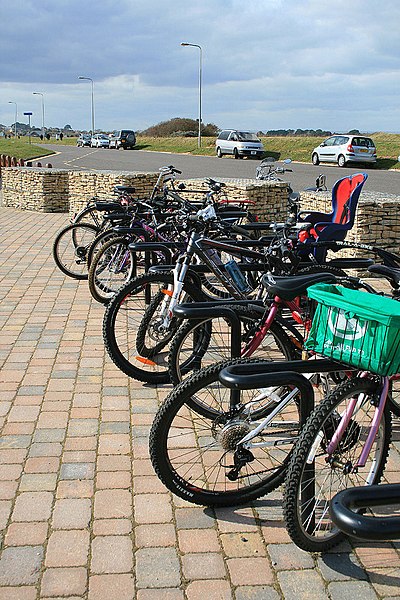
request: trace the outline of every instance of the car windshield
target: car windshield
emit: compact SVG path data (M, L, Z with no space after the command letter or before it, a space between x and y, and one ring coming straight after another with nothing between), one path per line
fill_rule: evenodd
M107 139L108 141L108 138L105 134L101 134L97 137L100 139Z
M237 132L238 140L246 142L258 142L260 141L256 134L248 132Z
M362 138L356 137L358 138L353 138L352 143L353 146L360 147L365 147L369 148L374 147L374 144L371 138Z
M132 130L122 130L121 132L121 136L126 136L134 134Z

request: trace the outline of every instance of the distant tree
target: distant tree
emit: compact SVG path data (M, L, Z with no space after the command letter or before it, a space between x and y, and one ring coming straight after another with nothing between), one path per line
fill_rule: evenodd
M351 129L353 130L349 130L348 133L349 134L353 135L357 135L361 133L360 132L358 129Z
M198 120L192 120L194 119L176 117L167 121L161 122L156 125L150 127L142 132L143 135L154 137L162 137L175 136L177 135L190 137L193 133L198 131ZM216 136L220 129L215 125L211 123L205 125L202 125L201 132L203 136Z
M64 132L65 131L71 131L72 129L71 125L67 124L63 127Z

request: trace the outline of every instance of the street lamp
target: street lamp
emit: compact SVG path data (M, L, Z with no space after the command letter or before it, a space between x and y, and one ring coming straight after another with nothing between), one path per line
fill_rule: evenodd
M22 113L26 116L28 116L29 132L29 144L31 144L31 116L34 114L30 111L28 112L27 112Z
M189 46L198 48L200 52L199 53L199 113L198 134L198 147L201 148L201 131L202 109L202 49L200 45L185 42L181 42L181 46Z
M79 76L78 79L83 80L87 80L91 82L91 110L92 130L92 135L93 137L95 131L94 126L94 84L93 79L89 78L90 77Z
M7 103L15 104L15 118L14 131L15 141L17 138L17 104L18 103L10 101Z
M33 95L39 95L41 96L42 110L42 134L43 140L45 137L45 124L44 126L45 120L45 115L44 98L44 94L39 92L33 92Z

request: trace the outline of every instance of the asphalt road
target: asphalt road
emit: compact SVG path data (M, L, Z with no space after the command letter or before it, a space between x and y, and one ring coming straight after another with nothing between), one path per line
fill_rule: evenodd
M176 168L182 171L181 179L188 179L200 177L225 178L254 178L259 161L250 159L236 160L230 157L225 157L221 159L214 157L131 150L117 150L86 148L78 148L73 146L45 145L58 153L42 160L50 163L56 168L86 170L98 169L103 170L134 171L157 171L162 166L171 164ZM284 174L283 179L291 182L292 188L297 192L313 185L316 177L323 172L326 176L328 189L331 189L335 181L346 175L362 171L368 173L368 179L363 190L389 194L400 195L400 171L377 170L363 165L342 168L332 165L323 164L316 167L311 164L293 163L289 167L293 170Z

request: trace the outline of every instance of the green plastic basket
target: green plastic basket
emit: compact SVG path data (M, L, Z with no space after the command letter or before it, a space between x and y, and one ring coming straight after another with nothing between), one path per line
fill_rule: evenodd
M362 291L322 283L311 286L308 290L308 296L318 303L309 336L305 344L305 348L361 370L369 371L384 376L400 372L400 303L392 299Z

